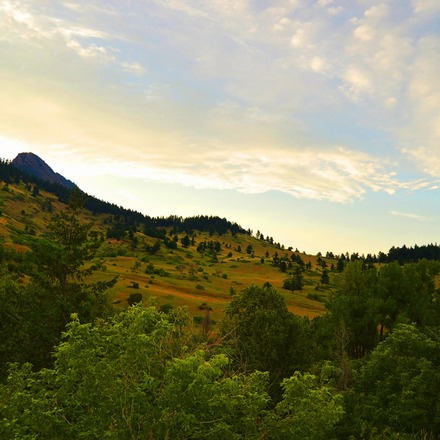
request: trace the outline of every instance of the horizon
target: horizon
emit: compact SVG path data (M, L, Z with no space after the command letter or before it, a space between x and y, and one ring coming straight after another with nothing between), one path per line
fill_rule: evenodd
M0 76L4 91L0 97L0 156L12 160L20 152L34 152L52 168L92 196L152 216L217 215L311 255L320 252L374 254L392 247L424 245L438 242L440 171L440 27L440 4L432 0L353 1L317 0L304 5L297 1L278 1L269 7L245 0L206 3L195 0L165 3L157 0L132 4L65 1L55 4L28 0L0 1L1 47Z

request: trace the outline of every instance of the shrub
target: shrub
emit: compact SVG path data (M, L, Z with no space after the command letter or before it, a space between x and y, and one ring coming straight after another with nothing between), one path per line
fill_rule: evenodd
M308 299L312 299L320 302L324 302L325 301L323 297L320 295L316 293L308 293L307 296Z
M128 302L129 306L132 306L142 301L142 293L132 293L127 299L127 304Z
M159 311L163 313L168 314L173 308L172 304L168 303L167 303L165 304L164 304L159 307Z

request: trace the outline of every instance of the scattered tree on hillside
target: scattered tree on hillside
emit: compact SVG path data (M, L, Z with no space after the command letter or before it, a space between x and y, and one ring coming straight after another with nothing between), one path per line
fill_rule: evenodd
M345 266L344 261L342 258L339 258L337 262L336 270L340 273L343 272Z
M145 247L145 250L151 255L153 255L159 252L160 251L161 245L159 240L156 240L152 246L148 245L148 243Z
M292 293L297 290L302 290L303 286L303 277L301 268L299 266L295 266L295 268L288 278L284 280L283 284L283 288L289 290L291 290Z
M322 285L323 284L327 285L331 282L330 281L327 269L324 269L321 275L320 281Z
M181 243L184 248L188 248L190 246L191 242L190 237L187 235L186 234L183 238L182 236Z

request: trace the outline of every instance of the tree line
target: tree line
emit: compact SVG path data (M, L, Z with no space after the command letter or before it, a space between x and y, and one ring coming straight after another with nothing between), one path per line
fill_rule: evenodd
M337 259L345 262L361 260L368 265L375 263L388 263L396 261L401 265L407 263L416 262L423 259L430 260L440 260L440 246L436 243L432 243L427 245L420 245L408 246L404 245L400 247L392 246L387 253L381 251L376 254L359 255L359 253L343 253L339 255L332 252L327 252L325 256L330 259Z

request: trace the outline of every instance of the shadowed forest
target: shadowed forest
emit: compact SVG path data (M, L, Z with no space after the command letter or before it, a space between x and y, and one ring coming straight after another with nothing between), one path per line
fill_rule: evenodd
M0 439L440 439L440 293L439 289L440 249L436 244L395 247L378 255L336 254L330 251L312 256L224 219L209 216L152 218L36 178L2 160L0 170Z

